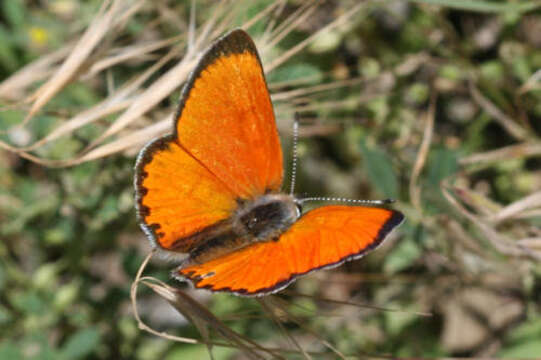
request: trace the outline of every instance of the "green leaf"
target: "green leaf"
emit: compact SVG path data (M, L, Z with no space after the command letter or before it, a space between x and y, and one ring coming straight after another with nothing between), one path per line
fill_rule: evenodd
M455 173L458 168L457 155L455 151L443 148L438 149L434 149L431 153L428 164L428 179L431 185L439 188L440 182L445 178Z
M398 308L402 311L398 312L384 311L385 327L387 332L392 335L398 335L408 327L418 320L419 316L414 312L419 310L413 306L409 309L400 304L394 305L389 304L386 306Z
M374 149L370 149L363 143L361 143L361 150L365 164L366 171L372 185L382 194L386 197L397 198L398 196L398 183L394 172L392 166L390 158L381 150L376 148Z
M0 291L2 291L6 282L7 276L6 271L5 273L4 265L0 263Z
M538 339L541 338L541 318L535 317L517 327L513 329L513 331L510 335L509 339L513 342L520 342L525 340L529 338L534 338Z
M62 348L60 353L63 359L79 359L84 357L92 353L96 348L100 341L100 334L96 328L89 328L80 330L69 338Z
M532 338L527 341L518 344L507 348L499 352L498 357L515 358L520 358L524 359L531 358L537 358L538 355L541 354L541 342L539 338Z
M483 1L457 0L409 0L418 3L423 3L443 6L461 10L490 13L501 13L516 12L521 13L530 11L541 7L540 2L505 2Z
M8 71L12 72L16 70L18 66L18 58L13 48L13 43L11 34L0 24L0 68L3 67Z
M24 17L25 7L22 0L10 0L8 1L3 1L0 3L3 17L7 20L12 27L21 27L21 25L24 25Z
M204 345L193 345L191 346L186 346L178 347L169 352L169 353L165 358L165 360L184 359L202 359L209 358L209 353L208 348ZM215 356L214 350L213 353Z
M7 359L14 360L23 359L20 347L12 343L8 342L4 342L0 344L0 359Z
M499 357L526 358L531 358L541 353L541 343L539 340L541 337L541 319L533 318L531 320L515 328L510 335L509 340L510 344L507 344L498 354Z
M383 266L385 273L392 274L399 272L411 266L422 256L423 252L422 244L426 244L426 232L422 226L413 226L409 223L405 223L402 230L406 235L393 249L385 258Z
M457 172L458 168L457 155L458 157L457 151L444 148L433 148L430 153L427 165L427 175L423 179L423 186L423 197L424 209L431 214L449 211L448 210L449 203L445 199L441 191L440 186L442 180L450 177Z
M11 313L8 309L1 305L0 306L0 325L6 324L7 323L13 319L13 317ZM0 355L0 359L2 358Z
M0 134L5 131L6 131L11 127L16 124L20 123L24 117L24 113L20 110L16 109L10 109L7 103L0 102L0 106L3 110L0 113ZM0 44L0 54L2 46L6 46ZM1 38L1 30L0 28L0 40Z
M19 310L24 312L28 314L32 314L39 315L44 313L47 309L47 307L43 300L34 292L22 293L17 293L11 298L11 302L13 306Z
M270 73L268 77L269 82L274 82L289 81L301 79L305 79L311 83L316 83L320 81L323 77L321 71L316 67L309 64L303 63L299 63L277 68Z
M422 252L418 245L417 245L413 239L408 238L401 241L393 250L389 255L385 257L384 264L384 269L385 273L392 274L399 272L404 269L410 266L421 256Z
M34 332L25 337L22 341L20 345L21 348L25 349L24 360L54 360L58 359L58 354L54 348L50 345L46 332L41 331L39 332Z

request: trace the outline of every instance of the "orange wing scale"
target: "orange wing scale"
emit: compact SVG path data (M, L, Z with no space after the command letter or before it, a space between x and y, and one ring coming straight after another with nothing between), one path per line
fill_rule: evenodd
M187 239L182 239L221 220L226 219L237 205L234 196L224 184L173 141L168 137L158 139L151 143L142 151L137 163L138 173L136 186L140 195L137 200L139 217L145 225L144 229L154 242L164 249L186 252L193 246Z
M201 62L195 72L198 76L188 85L189 93L184 97L176 127L176 131L180 144L214 174L231 188L236 195L244 199L250 199L269 190L278 190L282 183L283 169L281 148L272 107L261 64L254 44L247 34L240 30L229 35L225 44L218 42L211 51Z
M174 120L173 135L156 140L142 150L137 161L135 183L138 214L143 229L154 244L164 249L186 253L196 245L187 237L231 216L239 199L252 199L270 190L280 189L283 174L282 153L272 107L260 61L254 43L246 33L240 30L235 30L216 42L203 56L184 87L177 115Z
M215 291L226 291L248 296L263 295L278 291L286 286L299 276L318 269L333 267L342 263L359 257L378 246L389 232L403 221L403 216L400 212L379 208L340 206L326 206L308 212L276 241L260 242L202 264L184 267L180 266L173 274L178 277L190 279L197 288L205 288Z

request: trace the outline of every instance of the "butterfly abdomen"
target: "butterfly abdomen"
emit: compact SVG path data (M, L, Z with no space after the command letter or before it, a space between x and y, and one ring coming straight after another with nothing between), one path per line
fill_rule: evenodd
M276 240L299 218L300 212L296 205L292 196L280 194L267 194L250 201L244 201L229 219L203 230L194 236L198 237L194 243L200 243L196 247L190 250L190 255L183 265L205 262L233 252L252 243Z

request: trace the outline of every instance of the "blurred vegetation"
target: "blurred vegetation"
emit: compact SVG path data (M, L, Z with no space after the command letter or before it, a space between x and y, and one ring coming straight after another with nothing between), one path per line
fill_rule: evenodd
M267 75L287 157L294 111L301 112L298 193L311 195L362 198L395 198L408 219L380 249L359 261L301 279L273 301L284 300L289 316L283 321L286 332L317 358L336 358L323 344L324 339L348 356L487 357L535 358L541 354L541 85L541 4L537 1L328 1L320 3L297 1L280 2L247 30L258 40L265 66L278 65ZM140 331L132 313L129 295L131 282L150 246L136 223L133 207L133 166L136 153L145 142L170 127L151 128L160 121L167 121L176 104L182 79L164 96L121 126L119 118L151 98L145 90L168 80L163 77L185 57L190 25L190 1L85 1L61 0L41 2L14 0L0 3L0 148L0 359L208 359L206 346L172 342ZM291 344L256 300L190 290L167 277L172 264L156 261L145 272L193 295L233 330L265 346L282 349ZM267 1L224 3L196 1L197 36L212 28L198 49L203 48L216 36L255 17L275 2ZM148 289L140 289L139 310L148 325L179 336L200 338L197 329L178 314L172 306ZM94 28L106 32L69 77L38 107L46 83L61 78L58 68L69 55L81 50L74 45L98 19L104 20L114 9L116 16ZM217 345L212 351L216 359L243 358L247 354ZM269 24L275 27L301 17L295 27L266 38ZM81 114L91 116L53 138L46 137ZM315 33L313 39L282 64L279 57ZM95 115L115 95L117 109ZM120 93L137 79L143 79L125 97ZM41 64L10 82L31 64ZM340 17L345 20L317 33ZM364 308L361 303L388 309ZM303 358L289 353L284 358Z

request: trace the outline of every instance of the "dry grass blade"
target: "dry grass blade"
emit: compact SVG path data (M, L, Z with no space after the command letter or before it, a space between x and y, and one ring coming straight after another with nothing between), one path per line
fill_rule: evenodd
M198 38L194 43L194 47L190 49L182 61L156 81L142 93L124 113L99 137L88 147L92 148L108 137L116 133L148 111L181 85L186 79L191 70L195 64L199 52L208 45L209 35L212 31L214 24L219 12L216 12L214 17L206 22ZM248 27L266 13L272 11L280 2L276 1L243 25L243 28ZM221 20L221 26L217 25L216 28L223 28L225 20Z
M103 140L119 131L135 120L143 115L181 85L185 80L195 63L195 59L185 57L183 60L150 86L132 102L131 106L119 117L115 121L103 134L93 141L89 148L91 148L102 142Z
M171 119L172 113L163 119L157 122L152 125L119 138L118 139L95 148L82 156L75 159L70 160L66 162L66 166L69 166L105 157L110 155L133 147L140 146L145 143L150 139L169 132L171 128Z
M442 6L468 11L483 13L516 13L518 14L524 12L533 11L541 6L539 2L534 1L528 2L529 1L521 2L498 2L482 0L470 0L466 1L460 0L411 0L412 2L423 3L427 4L427 5Z
M541 83L540 85L541 77L541 69L539 69L529 78L519 90L518 93L521 95L533 90L535 90L541 88Z
M271 94L283 88L285 88L304 85L313 83L319 80L320 75L313 75L311 76L307 76L294 79L268 83L269 91L270 89Z
M412 73L417 70L423 65L430 61L434 61L436 59L432 59L429 53L424 51L406 56L403 62L400 63L395 69L395 74L399 76L406 76Z
M199 52L207 46L209 42L209 36L215 26L216 19L224 10L214 12L214 18L209 19L203 27L198 38L194 43L192 48L188 48L188 51L182 60L165 74L158 79L151 85L140 95L134 101L130 107L100 136L88 147L92 148L107 138L113 135L144 114L182 85L195 65ZM216 25L216 28L225 27L224 22L227 20L222 20L222 26ZM273 7L268 7L263 11L270 11Z
M307 2L300 7L293 13L284 21L271 33L266 37L264 46L262 48L262 52L265 53L277 44L294 29L300 24L304 22L314 13L317 8L317 4L312 1L311 2Z
M147 255L142 263L131 286L130 295L133 313L140 329L162 338L178 342L194 344L201 343L196 339L176 336L165 332L160 332L150 327L144 323L140 317L137 307L137 289L139 284L143 283L168 302L187 319L196 326L205 340L204 343L209 347L209 353L213 344L224 345L211 341L208 327L213 328L232 344L229 344L243 351L244 355L251 359L260 359L261 355L258 351L268 354L277 359L285 359L274 350L266 348L235 332L217 318L210 312L193 299L180 290L174 288L154 278L142 276L145 269L155 252L155 249Z
M155 253L155 251L153 251L147 255L140 267L137 273L136 277L131 286L130 294L132 305L132 309L137 322L140 329L148 332L158 336L167 338L171 340L188 343L195 344L199 342L196 339L180 337L173 336L165 333L159 332L147 326L141 319L138 312L137 307L137 288L139 284L142 280L142 276L143 272L147 265L150 260Z
M469 82L469 90L475 102L489 114L493 117L495 121L501 125L507 132L515 138L519 140L525 140L528 136L528 132L524 128L517 124L514 120L504 113L483 95L477 88L473 82Z
M111 86L112 95L100 103L72 117L50 132L30 145L18 148L3 142L0 145L7 150L19 153L23 157L47 166L68 166L99 158L141 143L150 138L142 138L141 142L134 141L134 137L122 137L109 144L101 145L106 140L151 110L161 101L182 85L195 63L198 53L207 46L208 42L228 27L233 20L231 9L239 4L224 2L216 6L212 16L199 30L197 38L179 63L141 92L141 87L145 81L181 51L186 50L186 44L180 44L136 78L128 82L118 90ZM53 76L34 93L34 101L22 124L16 126L22 126L81 71L89 59L90 54L104 37L113 30L122 27L141 5L141 2L131 3L121 0L104 3L100 13L87 29L79 41L71 50L67 48L42 62L38 62L27 68L21 75L28 74L31 69L49 69L64 56L68 56L56 70ZM91 140L90 144L82 153L70 159L45 159L29 153L64 136L68 136L82 127L99 121L120 111L124 111L109 127L96 138ZM138 58L155 50L172 45L180 36L153 43L141 44L131 47L113 49L106 53L110 54L117 53L96 61L80 79L84 80L104 70L134 57ZM292 101L303 96L358 83L362 79L353 79L275 94L274 99ZM346 24L350 18L362 8L360 4L352 9L311 36L298 46L288 52L288 56L280 58L280 64L302 49L322 31L333 29L340 25ZM298 23L299 16L290 15L273 30L277 36L265 41L279 41L278 37L285 37ZM273 11L277 11L285 6L284 0L277 0L248 20L242 27L246 29ZM331 108L355 105L355 100L343 102L324 103L320 102L306 106L306 111L324 106ZM161 124L144 132L138 132L134 135L148 136L161 132ZM312 11L317 8L318 2L310 2L300 7ZM262 48L269 48L272 44L262 44ZM3 84L8 90L11 80ZM269 24L268 31L273 31Z
M471 155L461 158L459 161L461 165L488 165L506 160L526 157L537 156L541 155L541 143L521 143L521 144L504 147L499 149Z
M28 160L44 166L55 167L61 167L66 166L66 162L62 160L56 160L44 159L21 150L6 143L0 140L0 147L8 151L15 153L19 156Z
M509 238L496 230L492 224L490 224L476 216L470 212L458 202L456 198L451 194L449 186L446 181L443 181L440 187L442 193L450 205L451 205L461 214L474 224L484 235L487 240L500 252L504 254L516 257L525 257L533 259L537 261L541 261L541 253L538 253L530 249L516 244Z
M295 111L300 113L307 112L324 109L325 110L351 108L353 108L358 105L375 99L384 96L384 94L374 93L376 94L365 95L358 98L354 98L343 100L330 101L326 101L316 100L308 98L298 98L290 102L295 106Z
M17 152L18 150L17 148L12 146L1 140L0 141L0 148L1 148L8 151L13 152Z
M203 342L206 346L212 359L212 343L209 330L204 321L198 317L193 315L194 310L200 305L197 304L188 303L178 296L180 292L164 283L153 278L145 277L141 279L143 283L168 302L191 323L194 324L203 338ZM178 337L170 338L168 333L161 333L167 335L166 339L178 341Z
M176 36L172 38L146 44L141 44L120 49L115 49L115 54L101 60L100 60L93 64L88 72L84 77L85 79L95 75L104 70L120 63L136 58L140 58L150 53L173 44L185 38L182 36Z
M516 201L500 210L500 211L493 216L491 220L497 223L520 215L520 213L533 208L541 208L541 191L539 191Z
M115 97L115 98L106 99L104 102L86 110L78 114L74 117L52 131L43 138L28 146L23 148L17 149L17 151L26 151L24 152L32 151L65 135L68 135L87 124L94 122L105 117L116 113L128 107L132 103L133 99L119 99Z
M194 42L192 43L192 47L188 48L188 55L195 55L199 48L203 47L205 43L212 41L225 31L231 24L232 19L228 19L227 16L223 17L226 12L226 5L229 2L221 2L214 10L210 19L208 19L199 32L200 34ZM193 2L194 7L196 2Z
M170 288L171 291L175 293L176 297L173 301L169 301L172 306L184 315L188 315L190 319L200 322L198 328L202 326L209 326L214 329L234 346L243 351L243 355L256 359L260 359L261 355L258 351L269 354L275 358L282 359L284 358L273 350L264 347L237 333L217 318L209 311L194 300L181 290Z
M532 210L524 211L521 213L516 215L516 218L519 219L529 219L537 217L541 217L541 209L535 209L537 210Z
M477 213L488 219L489 218L502 209L501 205L485 195L481 193L468 188L462 187L456 187L453 189L455 195L464 203Z
M312 295L304 294L294 291L286 290L282 293L297 297L303 297L312 299L336 305L343 305L357 307L363 309L367 309L379 311L395 312L400 313L411 314L424 317L431 317L434 315L432 313L412 311L407 311L399 309L377 306L352 301L348 301L332 299L324 297L317 295L318 296Z
M50 54L41 57L35 61L27 65L0 83L0 98L12 101L18 101L26 96L26 91L29 86L46 78L52 74L55 65L72 51L73 44L69 44L57 50Z
M286 6L287 5L287 1L283 0L276 2L276 7L272 10L274 10L270 16L268 17L272 18L267 22L265 30L263 33L262 38L267 38L276 26L279 17L282 12Z
M350 10L314 33L299 43L283 53L281 56L274 60L267 66L265 67L265 71L269 72L278 67L307 46L318 36L325 31L329 31L340 26L343 26L349 22L353 16L359 12L365 5L364 3L359 3Z
M75 46L68 57L49 80L39 88L33 96L35 100L29 112L25 118L24 124L36 113L59 91L70 81L88 58L90 54L110 30L114 25L120 15L127 12L126 7L130 2L119 0L114 0L113 4L107 9L107 3L104 4L102 8L103 15L96 17ZM142 1L138 1L131 4L132 7L137 7L142 5Z
M27 147L20 149L24 151L31 151L52 141L62 136L67 135L80 128L88 124L99 120L107 116L129 107L137 98L134 94L139 90L143 83L166 63L177 53L177 49L173 49L156 63L142 73L126 83L123 87L117 90L111 96L100 103L84 111L61 125L49 133L46 137Z
M343 131L343 126L340 125L339 122L352 122L354 119L337 119L327 118L324 120L330 122L334 124L303 124L302 128L299 129L299 137L304 138L311 138L317 136L327 136ZM306 117L302 119L306 122Z
M466 230L459 222L451 218L448 223L447 221L446 227L450 233L454 234L454 238L458 240L465 248L475 253L479 256L486 256L486 251Z
M268 5L266 8L259 12L253 17L244 23L242 26L243 29L246 30L262 19L275 9L285 2L284 0L275 0L275 1Z
M204 342L208 347L210 352L212 345L227 346L234 347L242 351L243 355L250 359L262 359L261 353L265 353L277 359L285 359L279 355L277 350L264 347L239 334L231 329L200 304L181 290L172 287L154 278L146 277L142 277L137 281L143 283L164 299L195 326L204 338ZM201 341L194 339L180 337L172 335L166 332L159 332L149 327L140 320L139 315L137 318L141 329L163 338L174 341L186 343L200 343ZM226 344L210 340L210 335L209 328L213 329L230 342ZM136 294L132 294L132 305L136 306L133 299L136 298Z
M427 159L432 138L434 127L435 108L437 99L437 95L435 91L431 97L428 111L425 117L425 127L421 144L412 172L410 179L409 190L411 202L420 214L422 213L421 198L420 199L421 187L417 184L417 180L422 170Z
M325 84L320 84L304 88L287 91L280 92L272 95L272 100L275 101L291 100L297 97L304 96L324 91L336 89L343 87L351 86L356 85L361 83L366 80L360 78L353 78L355 79L342 80L329 83Z
M280 313L289 321L294 323L313 336L320 341L322 345L323 345L333 352L338 358L342 359L346 359L346 356L343 354L331 344L314 331L306 326L303 321L295 316L289 311L287 305L279 298L274 296L265 297L259 298L257 300L267 312L271 317L275 318L274 313L278 311ZM309 354L303 351L303 354L307 355ZM276 319L276 321L280 322L280 319Z
M150 126L121 137L116 140L93 149L81 156L75 158L59 160L41 158L11 146L0 140L0 148L13 152L26 159L42 165L55 168L72 166L101 158L138 146L138 147L145 143L150 139L168 132L171 126L170 116Z
M536 248L540 250L541 252L541 237L538 237L534 238L525 238L518 241L519 244L526 247L532 248Z
M252 348L259 350L272 355L276 358L281 359L283 358L271 350L262 347L246 338L236 333L230 329L207 310L181 291L177 290L154 278L142 277L143 272L155 252L154 250L146 256L138 271L135 279L131 287L131 293L132 309L140 329L162 338L178 342L194 344L201 343L196 339L176 336L168 333L155 330L144 323L140 317L137 308L137 289L139 284L143 283L150 288L167 301L184 316L192 322L199 330L205 339L205 344L210 347L213 343L211 341L206 326L210 325L233 343L237 348L244 350L244 354L250 358L257 359L261 358ZM243 342L245 342L251 345L247 345Z
M275 324L280 330L283 335L288 339L291 344L296 347L305 359L313 359L303 348L296 340L294 337L289 334L283 325L281 321L276 315L273 310L269 305L269 302L264 298L257 299L257 300L265 311L270 315L272 319Z

